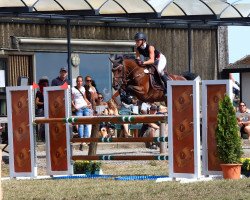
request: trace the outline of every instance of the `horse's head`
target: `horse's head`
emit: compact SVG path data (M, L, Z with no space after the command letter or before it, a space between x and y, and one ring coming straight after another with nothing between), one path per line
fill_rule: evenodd
M112 63L113 80L112 87L116 90L118 90L123 84L123 80L125 77L124 73L123 58L121 57L115 60L110 59L110 60Z

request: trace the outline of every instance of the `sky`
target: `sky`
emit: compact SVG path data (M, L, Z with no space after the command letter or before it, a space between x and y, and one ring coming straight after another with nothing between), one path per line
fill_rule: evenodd
M249 38L250 34L250 26L229 26L228 29L228 35L229 55L229 63L233 63L238 60L250 54L250 42ZM250 0L239 0L241 1L233 0L229 0L226 2L232 3L236 2L243 3L250 3ZM239 82L239 78L238 74L234 74L235 79Z
M250 54L250 26L229 26L228 29L228 37L229 55L229 63L233 63L238 60ZM239 83L239 76L235 74L234 77Z

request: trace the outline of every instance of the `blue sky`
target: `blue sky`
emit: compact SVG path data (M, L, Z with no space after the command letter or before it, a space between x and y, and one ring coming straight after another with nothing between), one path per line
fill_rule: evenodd
M228 29L228 37L229 55L229 63L232 63L236 61L249 54L250 54L250 27L248 26L229 26ZM239 81L239 79L237 75L235 75L236 80Z

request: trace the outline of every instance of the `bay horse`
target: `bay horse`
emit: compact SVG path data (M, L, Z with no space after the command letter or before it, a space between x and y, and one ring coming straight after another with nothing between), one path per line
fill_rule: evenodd
M113 74L113 80L112 87L116 90L122 88L131 95L135 96L140 100L144 102L159 102L164 101L167 106L167 100L164 96L164 85L156 69L157 68L152 67L148 68L147 66L142 66L138 65L135 59L126 59L120 58L117 60L110 60L113 64L112 70ZM196 75L192 73L186 73L184 76L169 74L167 75L173 80L195 80Z

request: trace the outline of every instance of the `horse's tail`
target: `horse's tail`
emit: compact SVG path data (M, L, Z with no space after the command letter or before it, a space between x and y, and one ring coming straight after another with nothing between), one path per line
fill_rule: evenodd
M188 80L194 80L198 77L200 76L196 74L191 72L185 71L187 72L182 73L182 76L186 78Z

